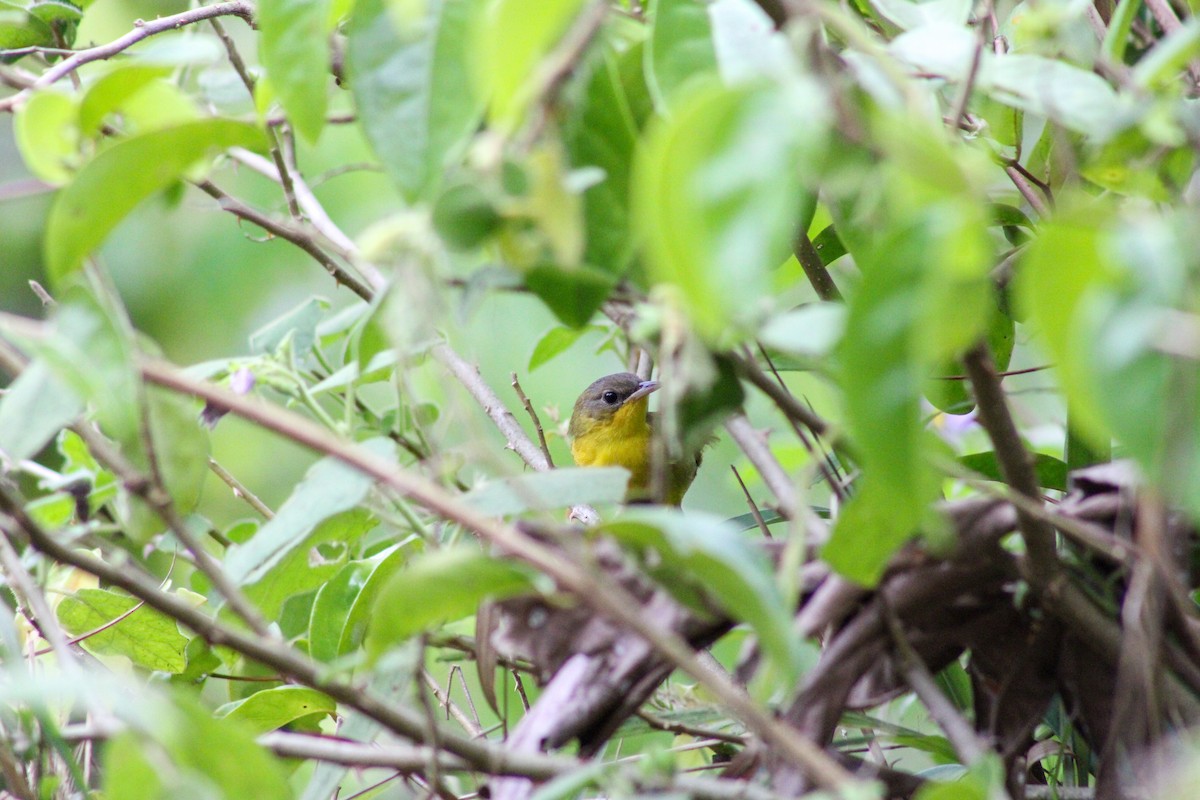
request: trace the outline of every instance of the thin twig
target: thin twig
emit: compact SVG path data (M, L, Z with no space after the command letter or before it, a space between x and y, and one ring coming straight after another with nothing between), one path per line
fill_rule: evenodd
M208 180L195 183L197 187L218 201L222 209L257 225L270 233L295 245L313 257L334 279L339 284L345 286L363 299L369 302L373 299L374 293L370 288L348 272L317 244L313 236L302 228L291 223L280 222L233 197Z
M550 469L554 467L552 458L540 419L529 398L521 387L516 372L511 372L511 384L521 401L524 408L534 424L540 447Z
M895 613L885 600L883 604L883 615L899 657L901 670L908 684L946 735L964 765L971 766L983 758L990 749L977 735L974 729L939 688L933 676L919 655L909 642Z
M232 474L210 456L209 461L210 470L230 487L235 497L242 499L263 517L268 520L274 518L274 512Z
M773 538L761 514L757 504L754 500L735 465L730 463L730 467L741 489L748 504L751 513L764 537L768 539Z
M0 111L11 110L27 100L32 90L48 87L88 63L113 57L148 37L219 16L236 16L253 25L254 7L243 0L232 0L228 2L194 8L187 11L150 21L137 20L133 30L107 44L77 51L71 56L58 63L36 79L32 87L0 101Z
M843 297L822 259L805 230L799 230L793 240L793 251L800 265L818 297L824 301L841 301Z
M787 417L803 425L817 435L827 434L830 430L829 424L796 399L786 388L781 387L764 372L753 360L739 354L731 354L731 358L739 375L748 381L771 399Z

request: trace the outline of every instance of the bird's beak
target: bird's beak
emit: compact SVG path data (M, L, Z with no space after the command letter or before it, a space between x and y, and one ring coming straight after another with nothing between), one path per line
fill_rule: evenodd
M660 385L657 381L644 381L639 384L638 389L629 396L625 402L630 403L648 395L658 389Z

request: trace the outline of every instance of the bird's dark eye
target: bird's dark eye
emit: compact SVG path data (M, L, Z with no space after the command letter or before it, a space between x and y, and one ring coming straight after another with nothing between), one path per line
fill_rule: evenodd
M618 395L615 391L609 390L602 393L602 400L606 403L612 405L617 403Z

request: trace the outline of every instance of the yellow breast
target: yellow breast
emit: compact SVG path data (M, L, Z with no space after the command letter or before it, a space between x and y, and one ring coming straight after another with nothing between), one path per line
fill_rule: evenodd
M575 437L571 444L571 453L577 465L584 466L621 466L631 473L626 499L646 499L650 492L651 429L645 418L645 401L634 403L617 411L611 419L588 426L586 430Z

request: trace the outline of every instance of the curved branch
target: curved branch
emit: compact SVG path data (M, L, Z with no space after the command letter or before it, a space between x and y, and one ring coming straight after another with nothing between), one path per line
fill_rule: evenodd
M253 26L254 7L244 0L232 0L209 6L203 6L183 12L149 21L137 20L133 30L111 42L76 52L38 77L32 86L0 102L0 110L10 110L27 100L31 91L49 86L88 63L113 57L141 41L154 35L220 16L238 16Z

